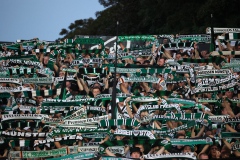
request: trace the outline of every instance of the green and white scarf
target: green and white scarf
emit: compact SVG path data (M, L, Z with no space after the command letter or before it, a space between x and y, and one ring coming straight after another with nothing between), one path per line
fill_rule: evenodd
M0 83L12 83L21 85L23 83L21 83L19 78L0 78Z
M134 35L132 36L118 36L118 42L121 42L129 40L132 41L137 41L142 40L143 41L147 40L150 41L154 41L155 39L156 38L152 35Z
M25 97L29 97L42 96L44 97L47 96L60 95L61 93L61 89L52 89L52 90L50 89L48 90L41 90L27 91L23 91Z
M123 81L126 82L147 82L154 83L158 83L162 80L159 78L150 76L142 77L144 76L139 77L135 76L130 76L132 77L122 77Z
M82 59L77 59L72 61L71 66L75 66L87 64L101 64L102 63L102 59L100 58L91 58L93 59L88 58L84 58Z
M83 128L88 129L96 129L99 127L95 125L58 125L58 127L66 129L85 129Z
M184 41L188 41L203 42L210 42L211 38L211 36L209 35L205 35L201 34L203 35L179 35L175 41L179 41L177 42Z
M240 143L238 142L237 142L233 144L232 147L232 151L235 151L240 149Z
M240 28L216 28L214 27L213 29L214 33L240 33ZM207 27L206 30L206 34L211 34L211 27Z
M59 148L61 149L56 149L44 151L22 151L22 158L33 158L46 157L55 156L62 155L66 155L67 153L67 148Z
M105 108L100 107L96 106L89 106L88 104L87 109L89 111L95 111L102 112L106 112Z
M89 153L91 152L87 153L83 153L85 152L81 153L73 154L63 156L56 158L51 158L46 160L69 160L84 159L90 159L95 157L95 153Z
M166 100L173 103L177 103L189 105L194 105L197 103L195 101L182 99L178 98L169 98Z
M76 69L64 68L63 67L63 71L67 72L71 72L75 73L78 72Z
M226 55L240 55L240 51L213 51L211 55L212 56Z
M133 119L111 119L109 120L102 120L100 121L98 126L101 127L106 127L115 126L122 125L131 126L135 126L135 127L140 123Z
M78 147L78 152L99 152L99 146L98 145L96 146L86 146Z
M103 156L102 155L101 160L134 160L130 158L125 158L113 157Z
M167 136L173 135L175 133L181 130L185 130L190 128L194 126L195 126L196 122L194 121L188 121L187 123L173 129L163 130L165 131L161 130L153 130L156 135Z
M229 118L229 115L217 115L213 116L209 116L208 119L213 123L223 123L226 118Z
M183 43L181 42L179 43L172 43L164 44L162 48L164 51L164 49L171 50L186 49L191 49L193 46L193 42L187 42Z
M207 98L198 98L198 102L201 103L216 103L218 100L219 99Z
M62 118L65 120L70 119L74 119L75 117L84 116L88 113L87 112L84 108L82 108L80 109L69 116Z
M90 128L76 129L72 129L60 128L56 128L49 134L52 136L66 134L70 134L83 133L81 134L88 133L106 133L110 130L106 129L100 129Z
M172 145L191 145L206 144L211 144L209 145L213 144L213 142L211 138L209 137L205 138L207 139L190 139L192 138L186 139L171 139L170 141Z
M43 103L42 101L42 106L79 106L81 104L88 102L93 102L96 100L93 98L85 98L85 99L69 100L53 99L44 99Z
M1 135L8 137L16 137L31 138L38 138L47 137L48 133L42 132L35 132L37 133L31 132L23 132L9 131L5 132L7 131L3 131L2 130Z
M213 92L217 92L226 90L232 88L237 85L237 82L232 82L234 83L230 83L219 86L207 87L203 87L195 88L191 91L195 94L204 93Z
M136 114L137 114L139 115L142 111L149 110L147 111L154 110L168 110L175 109L179 110L180 108L181 107L177 104L165 104L163 105L141 105Z
M20 92L24 90L25 89L27 90L27 88L24 88L22 86L16 87L4 87L0 86L0 92Z
M184 121L199 120L199 121L201 120L208 119L208 115L207 115L203 113L175 113L177 114L172 113L168 113L165 117L165 115L155 115L151 118L154 120L169 120Z
M136 102L150 102L157 101L160 99L156 97L157 98L153 97L133 97L131 100L131 101Z
M104 115L106 116L102 116L90 118L84 119L70 120L71 119L66 120L65 118L64 123L64 124L69 125L80 125L93 124L97 123L102 120L108 120L108 115Z
M195 157L193 152L188 152L190 153L177 153L161 154L148 154L143 156L142 158L147 159L153 159L157 160L160 159L164 159L168 158L166 159L173 158L184 158L182 159L186 158L189 159L196 160L196 157Z
M44 78L23 78L22 81L23 79L22 83L25 84L33 83L34 84L49 84L53 83L54 79L53 77L48 77L50 78L46 77L42 77Z
M107 135L107 133L85 133L87 134L82 134L82 137L85 138L97 138L104 139ZM92 143L88 144L88 145L92 145L90 144ZM97 143L97 142L96 141L96 143Z
M46 115L38 114L3 114L2 117L2 121L15 120L40 120Z
M36 73L36 69L34 68L18 67L20 68L8 68L10 76L11 75L19 75L28 74L32 74Z
M39 61L34 61L19 59L9 59L9 60L6 65L10 64L8 63L12 64L13 62L13 64L24 65L32 66L36 67L41 68L42 65L41 64Z
M49 124L58 124L64 121L62 120L64 119L59 118L61 119L54 118L44 117L43 116L42 121L44 121L44 123Z
M231 71L228 69L223 69L219 70L201 70L197 72L196 76L199 77L214 76L227 76L231 74Z
M156 139L154 135L153 135L151 131L145 130L127 130L117 129L114 133L114 135L130 136L141 137L148 137L150 139Z
M228 76L224 78L219 79L221 78L208 78L198 79L196 80L197 86L197 87L208 86L214 86L222 84L231 81L229 80L237 79L238 77L238 75L235 75L237 76L231 74L231 75Z
M240 133L238 132L221 132L221 138L240 138Z
M34 142L34 147L39 145L48 143L55 142L63 141L64 139L64 141L71 140L81 140L84 138L82 136L74 135L69 135L71 136L58 137L54 138L50 138L43 140L38 140L35 144Z
M59 148L61 149L56 149L44 151L10 151L9 156L12 158L35 158L44 157L57 156L62 155L62 156L67 154L67 148Z
M225 117L224 118L225 123L239 123L240 122L240 118L238 117L233 118Z

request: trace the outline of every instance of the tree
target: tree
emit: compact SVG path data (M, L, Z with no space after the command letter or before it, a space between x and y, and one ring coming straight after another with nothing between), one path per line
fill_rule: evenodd
M99 3L105 7L105 10L96 12L96 19L83 19L77 20L69 25L70 30L66 32L66 28L61 30L60 35L66 35L62 38L74 37L75 34L104 35L116 35L116 22L119 21L119 35L149 34L174 34L178 33L183 34L194 34L205 33L205 29L210 26L211 20L210 15L214 14L214 22L213 20L214 27L236 27L240 26L240 19L238 7L240 4L240 0L200 0L202 1L186 0L177 1L175 0L99 0Z

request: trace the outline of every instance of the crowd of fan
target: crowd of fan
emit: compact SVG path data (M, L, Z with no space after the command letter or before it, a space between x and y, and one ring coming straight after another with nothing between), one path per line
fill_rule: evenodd
M132 73L116 73L117 85L116 83L117 93L123 93L128 96L124 98L117 98L117 119L136 119L140 124L139 126L114 126L108 127L109 131L105 138L84 138L67 144L61 143L61 141L48 145L38 146L33 145L43 138L33 139L31 137L29 146L21 146L14 138L1 136L0 153L0 157L7 157L10 151L35 151L56 149L63 147L76 145L81 146L85 143L96 142L103 144L108 141L127 141L134 140L134 144L124 145L125 151L123 155L112 153L108 148L99 156L112 156L143 159L143 155L152 154L184 153L191 152L199 159L215 159L236 157L240 156L238 150L232 151L231 146L238 141L238 138L220 138L221 132L240 132L240 123L232 124L226 124L220 128L213 128L212 125L206 125L199 123L192 127L174 132L174 134L167 136L156 135L153 130L165 130L177 128L187 122L184 122L171 120L167 121L153 120L143 121L144 118L154 115L165 115L169 113L204 113L209 116L218 115L228 115L232 118L240 116L238 103L235 107L227 99L239 99L238 86L235 86L233 90L220 91L216 93L203 93L196 95L190 91L194 88L191 81L189 73L184 73L180 75L182 80L175 83L168 83L167 80L173 80L175 75L168 73L164 73L142 74L141 76L161 78L158 83L142 82L125 82L126 77L130 77ZM19 42L18 55L16 55L17 50L11 48L3 44L0 52L1 56L1 69L12 68L27 67L36 69L36 73L13 75L10 74L8 77L30 78L35 77L64 77L66 73L74 78L58 84L22 84L25 91L62 89L62 85L66 90L66 100L73 100L91 98L95 98L102 94L112 94L114 82L114 73L109 72L96 74L97 73L84 73L84 68L102 68L106 70L107 66L113 65L116 61L109 56L115 53L115 49L100 45L98 47L101 51L101 53L94 54L86 52L79 54L73 52L74 49L81 50L85 50L84 45L72 45L72 50L67 50L65 54L56 54L53 61L52 54L61 47L42 52L36 52L36 49L46 49L48 44L35 45L32 49L27 49L22 46L24 42ZM199 46L196 41L191 48L183 49L162 49L163 45L169 43L168 39L164 39L160 45L151 44L151 53L148 55L139 55L134 57L126 58L118 57L117 63L125 68L171 68L171 64L167 63L170 60L180 61L184 58L193 59L208 59L212 56L209 50L199 50ZM10 97L2 97L0 103L1 108L0 117L8 113L5 108L12 108L12 114L42 114L43 107L41 105L45 99L54 99L63 98L58 95L37 95L29 98L37 103L34 104L27 101L21 102L16 99L30 99L21 91L10 92ZM159 139L164 139L171 142L171 139L204 139L209 137L213 140L213 144L185 145L168 145L148 144L149 138L136 137L123 135L115 135L113 134L118 129L127 130L149 130ZM213 98L222 100L220 104L212 103L201 103L207 107L198 109L194 106L187 108L181 108L184 104L176 104L180 107L180 111L173 108L171 111L159 110L150 111L146 110L138 112L138 109L143 105L153 104L160 105L166 103L172 97L198 102L198 98ZM11 63L9 67L5 65L8 60L15 56L19 56L21 52L28 52L28 55L34 55L36 59L40 62L42 68L49 68L53 75L41 74L40 70L34 66L29 66ZM50 132L56 128L56 124L48 125L42 120L37 127L30 126L28 127L15 126L12 122L12 127L7 126L7 123L1 122L2 131L35 132ZM98 117L106 114L110 120L113 115L110 99L101 103L83 103L81 106L85 109L89 106L99 105L106 112L100 112L87 110L87 118ZM217 50L222 51L240 51L240 46L237 41L235 46L231 46L229 42L222 43L216 39ZM73 109L66 113L62 109L53 113L45 112L50 118L61 119L74 113ZM84 63L77 65L71 65L75 59L101 58L100 63ZM159 99L154 102L132 102L132 97L156 97ZM205 66L209 69L221 69L221 65L213 62L197 63L198 67ZM118 53L127 52L130 50L123 43L119 42L119 46ZM14 83L2 82L0 87L17 87L20 85ZM220 56L228 63L233 58L238 58L237 55ZM166 95L156 96L161 91L170 91L172 95ZM27 110L20 110L23 105L32 107L35 109ZM65 72L70 68L75 69L77 72ZM232 75L238 75L240 72L235 72L231 69ZM27 122L33 122L38 120L24 120ZM33 42L40 42L36 38ZM12 145L11 141L15 141L15 145ZM193 68L196 66L188 64ZM147 41L145 45L150 45ZM70 108L75 106L65 106ZM0 94L4 92L0 90Z

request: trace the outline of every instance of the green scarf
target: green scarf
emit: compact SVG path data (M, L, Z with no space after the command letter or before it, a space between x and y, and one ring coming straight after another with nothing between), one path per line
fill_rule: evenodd
M46 160L67 160L65 159L69 160L84 159L90 159L95 157L95 154L93 153L76 153L78 154L73 154L59 157L57 158L51 158Z
M62 155L66 155L67 153L67 148L59 148L61 149L56 149L44 151L22 151L22 158L33 158L46 157L55 156Z
M197 103L195 101L182 99L178 98L168 98L167 101L174 103L179 103L189 105L194 105Z
M132 41L147 41L145 40L150 41L154 41L155 39L156 38L152 35L134 35L132 36L118 36L118 42L129 41L127 40Z
M22 74L20 75L27 74L34 74L36 71L36 69L34 68L18 67L20 68L8 68L10 76L11 75L17 75Z
M11 158L35 158L44 157L57 156L62 155L62 156L67 154L67 148L59 148L61 149L56 149L44 151L10 151L10 153L9 153Z
M221 138L240 138L240 133L238 132L221 132Z

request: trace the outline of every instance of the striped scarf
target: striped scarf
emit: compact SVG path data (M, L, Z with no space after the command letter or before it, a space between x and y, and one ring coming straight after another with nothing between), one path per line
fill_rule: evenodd
M133 119L111 119L109 120L101 120L98 125L98 127L108 127L122 125L131 126L135 126L135 127L140 123Z
M33 74L37 71L36 70L35 68L27 68L23 67L25 68L22 67L20 68L9 68L9 74L12 75L28 74Z
M47 96L60 95L61 93L61 89L55 89L51 90L42 90L28 91L23 91L25 97L29 97L30 98L37 96L43 96L43 97Z

